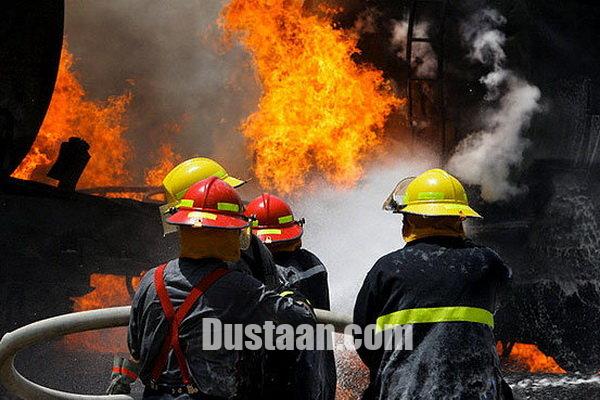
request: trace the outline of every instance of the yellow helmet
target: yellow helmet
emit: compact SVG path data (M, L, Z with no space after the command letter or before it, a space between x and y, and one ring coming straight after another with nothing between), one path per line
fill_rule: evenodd
M414 178L409 178L401 181L387 199L383 208L387 210L402 213L429 216L450 216L482 218L483 217L469 206L466 192L462 184L455 177L440 169L431 169Z
M198 157L184 161L172 169L163 180L162 184L164 189L167 203L171 204L179 201L186 192L188 188L198 181L214 176L224 181L234 188L243 185L246 181L241 180L231 176L227 172L220 164L209 158Z

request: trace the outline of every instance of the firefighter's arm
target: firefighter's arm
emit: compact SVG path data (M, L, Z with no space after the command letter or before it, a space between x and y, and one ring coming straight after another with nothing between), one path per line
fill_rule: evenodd
M498 284L499 288L503 289L511 284L512 278L512 272L511 268L507 265L497 253L490 249L489 249L491 261L490 262L492 268L492 272Z
M131 358L125 358L118 356L114 357L109 387L106 392L108 394L129 394L131 390L130 385L137 380L140 366L139 365L142 332L141 331L141 324L142 310L145 302L147 294L154 271L150 271L150 273L146 274L140 283L140 286L136 292L132 301L127 340Z
M138 379L139 364L133 360L115 356L112 369L111 377L111 381L106 393L110 395L115 394L129 394L131 391L130 385Z
M264 321L272 321L277 324L289 324L295 326L303 324L309 324L314 325L316 321L315 315L309 302L302 294L288 287L284 286L275 291L269 290L258 281L251 277L245 276L242 286L246 294L245 298L249 300L245 305L246 313L244 320L249 322L260 323Z
M380 304L378 292L378 275L374 267L367 275L358 294L355 304L353 316L354 323L360 327L363 333L367 325L375 324L379 315L379 304ZM376 368L377 364L378 352L370 351L363 346L357 348L357 352L362 361L370 368ZM356 339L363 339L362 334L355 335Z

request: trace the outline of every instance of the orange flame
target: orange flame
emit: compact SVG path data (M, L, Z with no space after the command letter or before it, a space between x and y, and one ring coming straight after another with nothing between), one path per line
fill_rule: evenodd
M149 186L160 186L165 176L178 164L183 161L183 157L179 154L175 152L171 143L162 143L159 149L159 159L154 166L145 171L145 184ZM184 126L182 124L189 122L189 116L184 114L181 118L182 122L180 123L174 123L165 125L164 128L169 134L179 134Z
M126 277L124 276L105 274L92 274L90 277L90 286L94 289L89 293L81 297L73 298L73 312L111 307L127 305L131 304L131 296L127 287ZM72 348L77 348L83 350L108 353L119 352L123 353L128 351L126 344L126 328L116 328L94 332L87 332L65 337L66 344ZM131 286L134 290L139 286L140 277L136 277L131 278Z
M160 186L165 176L178 164L182 161L182 157L175 152L171 144L162 144L159 150L160 154L160 159L156 165L145 172L145 184L149 186Z
M80 181L81 186L98 186L121 185L130 183L131 177L125 167L131 153L129 144L123 136L127 128L124 121L125 110L133 97L129 91L119 96L112 96L103 102L86 99L86 93L76 74L73 70L74 57L69 51L65 40L62 51L56 84L49 108L35 142L29 153L12 176L21 179L27 179L50 183L46 175L51 165L56 159L61 142L66 141L69 137L76 136L86 140L90 146L91 159Z
M547 356L534 344L516 343L515 342L508 357L508 363L511 367L528 371L532 373L539 373L562 374L566 373L566 371L560 367L553 357ZM497 342L497 350L499 354L503 354L503 346L501 342Z
M359 52L357 45L358 36L351 32L333 28L330 10L322 16L306 15L303 11L303 0L232 0L223 12L221 23L228 35L237 34L245 47L251 51L263 91L258 108L242 125L243 134L248 138L255 157L255 173L264 187L289 192L303 185L309 173L320 172L330 181L341 186L349 186L360 178L363 170L362 164L381 142L385 123L392 111L405 102L393 96L390 84L384 80L382 72L369 65L358 65L351 58Z

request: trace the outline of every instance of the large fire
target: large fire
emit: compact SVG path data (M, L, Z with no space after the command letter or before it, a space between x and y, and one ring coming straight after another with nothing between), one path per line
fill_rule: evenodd
M363 161L380 145L386 118L404 101L395 97L389 84L384 80L382 72L369 65L358 65L351 58L359 52L357 45L358 37L355 33L335 28L332 22L333 11L324 9L320 16L308 15L303 8L303 0L232 0L222 13L221 24L229 35L237 35L246 48L251 51L263 92L257 111L243 123L242 132L249 140L255 159L254 171L264 188L274 188L287 193L303 185L309 173L320 173L336 185L347 186L361 177Z
M91 159L80 180L79 184L84 187L121 186L132 184L134 175L127 165L133 158L133 152L129 142L124 137L127 131L126 114L133 97L130 90L102 101L89 100L74 67L74 55L69 51L66 39L63 46L57 79L49 108L37 137L29 153L12 175L16 178L32 180L51 184L52 180L45 176L56 159L61 143L68 140L70 136L77 136L87 141L90 145ZM177 164L182 161L182 157L175 152L171 143L164 143L160 146L155 164L144 171L144 183L149 186L159 186L167 172ZM169 123L160 128L169 134L168 138L182 130L182 123ZM107 194L108 197L128 197L142 200L143 194L122 192ZM186 121L188 117L183 115L182 122Z
M72 136L77 136L87 141L91 146L89 151L92 157L80 181L81 186L108 186L130 184L131 176L125 166L131 153L130 145L124 137L127 127L125 121L126 110L133 96L129 91L117 96L112 96L103 101L87 100L85 91L73 69L74 58L64 41L56 84L49 108L35 142L29 153L12 176L18 178L50 183L50 179L45 175L56 158L61 143Z

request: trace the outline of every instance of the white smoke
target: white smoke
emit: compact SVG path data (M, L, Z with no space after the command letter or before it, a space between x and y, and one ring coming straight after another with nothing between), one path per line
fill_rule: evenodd
M414 42L412 46L411 67L416 77L427 78L435 78L437 73L437 57L431 45L425 42ZM392 20L392 35L390 41L393 48L399 58L406 61L406 53L408 33L408 17L400 21ZM419 21L413 28L413 37L418 38L427 38L429 33L430 24L426 21Z
M304 247L313 252L323 261L329 272L329 282L333 310L347 314L351 314L358 291L367 272L380 257L403 246L401 216L382 211L382 204L398 182L405 177L414 176L433 166L427 161L420 160L413 162L405 161L370 169L358 186L350 190L339 190L325 183L319 184L318 189L302 195L299 199L291 200L295 216L306 218L305 233L303 239Z
M474 14L461 28L464 41L470 46L470 60L492 67L491 71L479 80L485 85L487 92L484 99L489 102L494 102L482 115L483 129L473 133L460 143L448 163L448 169L466 183L480 186L483 199L487 201L505 200L523 190L510 181L511 168L520 165L523 160L523 154L529 143L527 139L521 136L521 132L528 127L532 117L540 108L540 90L519 77L509 69L505 68L506 54L503 48L507 37L498 28L506 23L506 19L494 9L485 9Z

